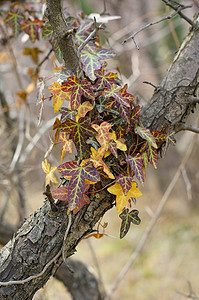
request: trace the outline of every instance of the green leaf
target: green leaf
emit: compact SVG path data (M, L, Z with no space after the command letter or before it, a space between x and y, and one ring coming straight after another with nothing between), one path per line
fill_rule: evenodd
M120 231L120 238L122 239L128 233L130 226L131 222L132 223L136 225L139 225L141 221L139 217L138 218L139 211L137 210L133 210L129 212L129 210L128 208L124 210L119 216L122 220Z
M46 21L42 30L42 38L45 40L51 40L54 36L52 28L49 22L50 21Z
M61 63L63 62L63 59L60 48L59 47L57 40L55 37L52 37L51 41L50 39L49 41L52 46L54 52L56 57L60 64Z
M83 65L83 69L84 71L91 81L93 81L97 78L96 77L94 73L96 69L97 71L101 66L101 64L98 57L95 53L84 50L82 50L81 53L81 61Z
M155 168L157 168L158 156L157 149L153 147L148 143L148 146L146 150L149 161L154 167Z
M135 127L134 132L144 139L145 140L147 140L151 146L155 147L153 148L158 148L154 137L150 131L151 130L138 126L140 125L135 124Z
M144 162L144 158L142 154L137 154L134 156L128 155L126 159L127 162L129 163L132 170L136 176L137 178L140 182L142 185L144 182L144 176L143 172Z
M96 182L100 180L100 176L98 172L94 167L92 164L87 164L83 166L79 166L77 163L72 161L73 162L67 162L57 167L57 170L62 174L68 176L72 176L69 182L68 189L69 208L72 210L76 209L82 198L85 190L85 179L89 180L93 182Z
M88 137L92 137L98 134L97 133L93 128L89 126L89 122L87 117L83 118L81 118L76 122L70 119L68 119L57 127L57 129L60 129L71 135L71 137L77 149L78 154L81 160L84 157L85 153L86 150L88 146L86 142L88 138Z
M166 143L165 146L163 150L163 157L164 157L169 146L170 145L176 146L174 145L176 145L176 141L174 135L175 135L175 131L171 131L168 135L167 133L166 139Z
M105 89L105 91L103 93L104 96L110 98L114 98L118 103L127 107L130 107L129 101L124 97L123 96L121 93L121 87L115 84L112 84L111 87L111 89Z
M21 24L24 19L24 15L18 11L12 10L7 12L3 22L13 29L15 39L16 38L17 38L21 31Z

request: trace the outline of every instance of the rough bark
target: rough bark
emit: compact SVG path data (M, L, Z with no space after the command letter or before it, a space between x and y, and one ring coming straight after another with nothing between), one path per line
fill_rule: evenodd
M1 299L32 299L35 292L45 284L51 275L55 272L62 261L62 257L60 250L62 249L64 237L68 222L68 217L66 213L66 208L63 204L59 204L59 209L57 213L53 213L48 202L45 202L42 208L37 211L25 222L16 235L0 252L0 281L7 282L14 280L21 280L33 275L40 273L48 262L57 255L59 256L47 269L42 276L33 279L23 284L6 284L0 286L0 293ZM152 98L142 112L142 121L145 127L152 129L163 130L167 131L176 128L180 122L184 122L193 109L195 104L191 103L190 99L195 96L198 85L197 79L199 62L198 48L199 40L199 29L193 29L188 35L165 78L158 88L157 87ZM101 216L113 206L114 197L105 190L91 199L91 203L80 211L77 215L72 215L72 223L63 249L67 258L74 253L76 246L85 235L92 231L92 229Z
M102 299L102 294L99 288L98 281L93 272L89 271L88 267L81 262L68 258L67 261L67 265L63 262L56 272L55 274L55 278L63 283L71 295L74 300L98 300ZM0 230L0 245L4 245L9 242L12 238L15 232L14 228L7 224L3 226L1 223Z

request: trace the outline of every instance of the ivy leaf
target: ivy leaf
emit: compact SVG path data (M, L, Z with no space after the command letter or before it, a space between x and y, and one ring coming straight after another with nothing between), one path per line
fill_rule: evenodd
M116 105L120 114L120 115L124 121L126 121L129 125L130 123L130 112L129 107L124 106L124 105L117 102L117 103Z
M132 170L141 184L144 184L144 176L143 169L144 163L144 159L143 155L138 153L134 156L128 155L126 159L127 162L129 163Z
M97 140L101 146L107 150L109 145L109 130L110 130L112 126L111 124L107 122L104 122L100 124L100 126L96 124L93 124L92 126L98 133L98 135L96 137Z
M124 143L122 139L117 139L115 131L114 131L110 133L109 134L110 140L114 140L116 143L117 150L118 149L122 151L127 151L127 148L124 140Z
M94 71L99 69L101 66L101 64L98 57L95 53L84 50L82 50L81 53L81 60L83 67L83 69L84 71L91 81L94 81L96 78Z
M135 99L133 95L127 92L127 85L126 83L122 89L121 88L121 93L124 99L126 99L126 101L130 103L134 101L134 99Z
M86 101L81 104L80 105L78 108L78 112L76 116L75 117L76 121L77 121L80 119L78 118L85 117L87 113L87 112L91 111L93 109L93 105L88 101Z
M90 186L91 185L87 184L85 185L85 189L81 199L77 207L73 210L73 214L76 214L84 205L88 205L90 202L90 198L85 194L88 190Z
M70 132L73 142L74 142L77 149L78 154L80 157L81 160L84 156L87 143L86 145L86 143L87 137L91 137L97 134L97 133L93 128L89 126L89 122L87 118L81 118L77 121L79 122L76 122L70 119L68 119L57 127L57 129L60 129L64 131L69 134Z
M148 145L146 149L147 154L149 162L155 167L153 168L157 168L158 156L157 149L153 147L148 143Z
M72 146L73 142L72 140L67 138L67 134L65 132L61 132L63 133L60 133L60 140L62 144L61 153L61 163L62 163L65 156L66 152L72 153L73 151L73 150Z
M129 212L129 210L128 208L124 210L119 216L122 220L120 231L120 238L122 239L128 233L130 226L131 222L132 223L136 225L139 225L141 221L139 217L138 218L139 211L137 210L133 210Z
M135 106L131 112L131 123L133 123L137 120L139 119L141 109L140 105L137 105L136 108Z
M84 71L91 81L94 81L96 78L95 71L100 69L102 64L101 60L105 60L115 56L115 52L111 51L113 50L101 49L96 52L94 49L88 51L88 50L85 49L81 51L81 61L83 65L83 69ZM115 79L117 77L116 75Z
M131 182L131 187L126 196L125 194L124 194L122 186L118 183L116 183L107 189L109 193L116 195L116 203L117 213L121 212L123 209L127 204L128 200L132 197L132 198L136 198L142 195L142 193L137 189L137 185L135 182Z
M84 81L80 81L75 74L74 76L69 77L67 82L62 85L62 90L65 92L71 92L71 108L75 110L80 106L81 102L81 96L83 95L87 98L93 100L95 99L91 83L90 82L86 80Z
M99 167L103 167L103 172L108 175L109 178L113 179L115 178L113 174L111 172L107 165L106 165L102 159L104 156L106 150L102 147L97 150L96 150L92 147L91 146L91 151L92 153L90 157L91 157L90 160L93 164L96 169Z
M107 49L102 48L102 49L97 50L97 55L100 61L101 60L106 61L108 59L113 58L116 54L113 50ZM115 79L117 77L116 75Z
M55 37L51 37L53 38L49 40L50 44L51 44L56 57L60 64L61 63L63 62L63 59L60 48L59 47L57 40Z
M77 45L80 46L85 40L93 30L93 21L82 21L79 26L75 35L75 39L74 40ZM92 52L96 48L93 41L90 41L85 45L84 50L86 50Z
M100 90L106 88L111 89L111 86L114 82L114 80L117 76L117 74L111 72L105 75L104 72L104 68L100 68L102 69L96 70L95 69L94 74L97 79L98 79L95 85L94 86L96 90Z
M113 140L112 139L109 143L109 148L111 153L117 158L118 158L117 147L117 143ZM108 155L105 155L106 158Z
M98 103L100 103L96 105L96 107L99 113L101 113L105 111L106 110L105 105L107 101L107 98L105 97L100 96L98 99Z
M64 187L59 187L53 191L51 193L53 197L53 198L63 201L68 201L68 186L62 186Z
M174 135L175 135L175 131L171 131L168 135L167 133L166 139L166 143L165 146L163 150L163 157L164 157L168 148L170 144L174 146L176 145L176 141Z
M46 158L44 162L42 162L42 168L47 175L46 176L46 186L51 183L49 182L52 181L52 182L57 184L58 182L57 178L55 177L54 172L58 169L55 167L50 167L50 165L47 161L47 160Z
M153 130L152 133L156 141L156 143L161 143L165 142L166 138L166 134L163 133L156 130Z
M17 38L21 31L21 23L24 19L24 15L19 12L21 11L18 11L12 10L7 12L5 17L4 19L4 23L13 29L15 39L16 38Z
M56 82L55 82L50 85L49 90L53 95L53 102L54 112L57 113L61 107L63 103L64 100L70 101L70 95L69 93L65 93L62 91L60 83Z
M25 48L23 52L23 55L30 55L32 59L35 64L38 64L38 55L39 53L43 53L44 52L40 50L40 49L36 47L34 48Z
M75 112L70 110L66 107L61 107L59 111L61 114L61 121L64 122L67 120L65 119L69 119L67 118L74 120L75 118Z
M146 139L149 143L150 144L155 148L157 148L157 145L154 137L150 131L151 130L138 126L140 125L135 124L135 127L134 132L144 139L145 141Z
M121 87L115 84L112 84L111 87L111 89L105 89L105 91L103 93L104 96L110 98L110 97L115 99L118 103L127 107L130 107L130 105L127 99L122 96L121 91Z
M46 21L42 29L42 38L45 40L51 40L54 36L52 28L49 22L50 21Z
M131 181L132 183L133 179L131 175L126 175L120 174L118 177L117 175L116 182L120 184L123 190L125 196L126 196L128 192L131 188L132 187L131 185Z
M72 176L69 182L68 189L69 206L70 210L76 209L78 205L82 198L85 188L85 179L90 180L88 181L96 182L100 180L100 176L98 172L94 167L93 165L89 164L83 166L79 166L76 162L67 162L63 164L59 166L58 166L57 170L62 174L68 176Z
M54 72L56 77L61 80L66 81L67 81L69 76L70 78L73 74L74 75L72 71L67 69L67 68L63 66L61 66L54 68L53 71Z
M32 43L34 43L36 39L39 40L39 36L38 32L39 30L43 25L43 21L40 20L36 18L37 19L31 20L26 20L21 24L21 28L23 32L24 30L29 36Z

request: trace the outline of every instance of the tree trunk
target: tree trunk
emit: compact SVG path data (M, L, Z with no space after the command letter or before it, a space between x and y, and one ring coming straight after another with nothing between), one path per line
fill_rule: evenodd
M104 214L108 210L113 206L115 197L104 190L89 199L92 201L75 215L70 215L72 221L70 227L65 204L62 203L58 205L58 212L52 212L49 202L45 201L43 206L27 219L16 235L0 252L0 298L3 299L23 300L32 298L36 291L42 287L55 272L62 262L62 255L61 251L66 230L69 229L64 246L64 251L66 258L73 254L77 245L85 235L91 232L93 227ZM192 29L185 40L165 78L161 84L155 90L153 97L143 109L142 114L142 122L146 128L169 131L178 128L178 124L185 121L195 106L194 99L198 85L198 75L199 57L198 53L199 45L199 29ZM38 274L42 272L39 276L30 280L24 279ZM23 284L15 281L25 280Z

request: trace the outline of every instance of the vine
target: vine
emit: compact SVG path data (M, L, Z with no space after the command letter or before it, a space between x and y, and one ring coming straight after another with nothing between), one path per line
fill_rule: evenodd
M141 196L136 180L144 184L148 163L157 167L159 149L164 145L163 156L169 144L175 145L174 132L160 132L156 130L151 131L141 125L140 116L141 107L134 104L134 96L127 92L127 85L122 85L117 73L107 71L107 60L115 56L115 52L100 46L99 32L104 26L97 24L83 15L74 18L65 12L65 21L71 29L75 46L78 50L82 68L75 71L68 70L65 66L54 67L53 73L58 79L50 85L49 90L52 95L53 106L55 115L58 114L53 126L54 136L50 136L51 145L45 156L45 161L41 163L46 176L46 187L52 182L58 184L59 182L53 173L58 172L62 175L64 183L51 192L53 198L69 203L67 213L77 214L84 205L88 205L92 199L92 194L97 193L106 188L109 193L115 195L117 212L122 220L120 231L121 239L127 234L131 223L138 225L141 221L138 215L138 210L130 208L136 204L136 198ZM47 40L50 44L59 63L63 62L62 54L56 37L47 18L30 5L26 4L26 10L20 3L14 3L8 12L4 12L4 22L11 30L16 39L22 32L28 34L29 38L32 43L40 39ZM24 54L31 56L37 65L35 75L39 81L39 93L38 102L40 104L39 121L42 117L42 111L46 100L43 91L46 81L39 79L38 74L40 65L37 57L39 52L38 48L26 48ZM60 165L56 167L51 167L47 159L53 149L52 148L61 142ZM64 161L67 152L72 153L78 153L73 161Z

